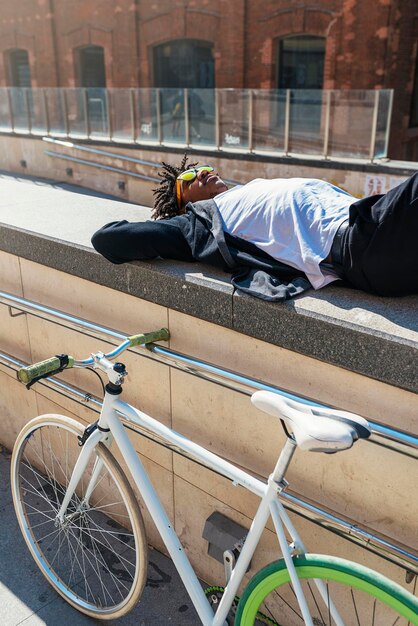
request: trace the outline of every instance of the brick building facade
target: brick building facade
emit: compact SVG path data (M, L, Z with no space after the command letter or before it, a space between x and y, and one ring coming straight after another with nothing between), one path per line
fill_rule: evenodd
M288 86L320 87L334 89L368 89L391 88L395 90L390 152L391 158L418 160L418 6L416 0L159 0L8 0L3 0L0 18L0 85L75 87L90 85L83 69L85 56L90 52L96 66L103 64L97 85L109 87L142 87L171 86L163 83L176 73L170 64L174 57L179 59L178 86L253 88L274 88ZM306 72L292 78L292 56L302 49L311 59L316 59L316 73L320 72L320 84L306 82ZM195 65L188 81L187 59Z

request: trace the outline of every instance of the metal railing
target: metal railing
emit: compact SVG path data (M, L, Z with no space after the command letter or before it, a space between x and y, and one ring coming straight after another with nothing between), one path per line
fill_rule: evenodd
M304 154L325 158L351 158L370 160L387 156L393 96L393 90L290 90L230 89L142 89L33 88L0 87L0 132L135 144L190 147L207 150L281 155Z
M49 137L42 137L44 141L53 145L84 152L100 157L109 157L149 168L157 169L161 169L161 163L154 162L124 155L108 151L66 141L59 140ZM92 160L81 159L81 158L49 150L45 150L45 154L52 157L101 169L114 172L152 182L160 182L161 179L156 177L131 171L126 169L118 168ZM233 186L241 183L237 181L222 177L225 183L229 186Z
M286 491L283 496L286 508L322 527L360 546L405 569L408 576L418 574L418 555L409 548L395 542L391 539L369 531L347 518L343 518L328 510L304 499L298 495ZM139 348L143 357L154 359L168 366L185 371L193 375L250 396L256 389L266 389L292 399L302 400L308 404L320 407L318 403L302 398L273 386L176 352L158 345L154 345L150 348ZM79 332L87 336L115 344L126 338L124 334L62 312L4 292L0 292L0 304L7 306L11 315L13 310L32 315ZM383 446L416 459L418 455L418 436L369 420L372 430L372 435L368 442ZM96 412L100 412L102 403L92 396L56 379L52 378L40 382L56 392L90 408ZM0 364L12 370L16 371L25 364L6 354L0 352Z

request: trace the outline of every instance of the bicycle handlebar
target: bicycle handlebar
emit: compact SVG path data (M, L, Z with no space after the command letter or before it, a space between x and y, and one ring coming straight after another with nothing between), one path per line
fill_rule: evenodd
M90 358L83 361L76 361L73 356L63 355L58 355L34 364L21 368L17 372L17 376L18 380L29 387L34 383L41 379L74 367L86 367L93 364L94 360ZM162 340L167 341L170 335L168 329L164 328L159 330L135 335L129 337L115 349L103 356L113 358L122 352L126 348L140 345L144 345Z
M168 341L170 334L168 329L163 328L159 330L147 333L139 334L128 337L130 347L152 343L163 340L164 341Z
M75 359L73 357L61 355L49 358L43 361L21 368L17 372L17 377L19 381L27 385L29 385L37 380L61 371L65 369L73 368Z

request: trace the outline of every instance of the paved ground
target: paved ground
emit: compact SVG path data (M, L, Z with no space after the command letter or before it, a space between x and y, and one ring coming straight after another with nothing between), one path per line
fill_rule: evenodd
M66 183L61 183L0 171L1 192L0 197L0 222L37 233L42 233L54 238L68 241L91 248L90 240L93 233L107 222L125 219L129 221L144 221L150 218L150 209L121 200L100 192L86 189ZM76 219L76 213L80 218Z
M199 626L200 622L195 611L171 561L155 550L150 551L149 567L147 584L141 601L133 611L121 619L102 622L86 617L69 606L48 584L34 562L20 534L11 498L9 474L10 470L10 454L2 448L0 453L0 626L84 626L102 623L117 626Z

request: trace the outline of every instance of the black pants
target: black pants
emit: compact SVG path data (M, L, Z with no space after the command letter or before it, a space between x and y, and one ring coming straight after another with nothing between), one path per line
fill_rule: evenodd
M352 286L370 293L386 296L399 296L418 292L418 172L409 179L386 194L365 198L355 203L350 207L349 224L343 244L343 259L344 277Z

